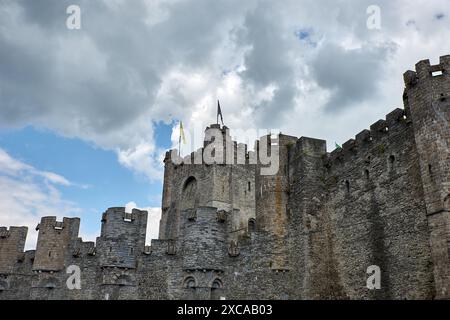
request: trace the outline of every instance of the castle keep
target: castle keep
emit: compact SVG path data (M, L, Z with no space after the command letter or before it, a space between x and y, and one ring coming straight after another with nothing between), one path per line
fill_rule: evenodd
M232 142L224 145L239 164L189 164L176 162L171 151L166 154L161 217L159 239L145 245L147 212L135 209L127 214L124 208L110 208L101 216L101 233L96 242L83 242L78 235L80 220L76 218L66 218L58 222L55 217L44 217L38 225L39 234L36 250L24 251L27 227L0 227L0 299L356 299L450 299L450 56L442 56L438 65L431 65L427 59L416 64L416 71L405 72L404 109L396 109L345 143L342 148L327 154L325 141L306 137L298 138L280 134L274 140L264 136L257 142L254 152ZM276 149L279 155L278 171L272 175L260 174L266 166L260 161L250 162L266 145L269 153ZM368 289L367 284L369 266L379 266L381 276L379 289ZM68 287L67 280L72 275L69 266L79 266L81 283L80 289ZM212 124L205 133L214 128L227 140L229 135L227 127ZM216 140L205 140L204 149ZM201 150L188 156L192 161Z

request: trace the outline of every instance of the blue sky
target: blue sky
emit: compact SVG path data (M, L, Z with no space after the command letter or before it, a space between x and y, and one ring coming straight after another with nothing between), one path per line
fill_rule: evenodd
M124 167L118 162L116 153L110 150L106 150L77 138L67 138L45 129L34 128L32 125L19 129L0 129L0 147L14 159L32 166L41 171L51 172L61 176L72 183L68 186L62 185L57 187L61 194L61 198L72 203L79 210L68 214L81 217L81 235L85 235L89 238L99 234L101 214L108 207L124 206L130 202L134 202L140 207L150 207L159 208L161 201L162 180L151 181L145 176ZM159 122L155 127L155 135L154 139L158 147L170 150L172 126ZM66 214L62 211L58 217L60 218Z

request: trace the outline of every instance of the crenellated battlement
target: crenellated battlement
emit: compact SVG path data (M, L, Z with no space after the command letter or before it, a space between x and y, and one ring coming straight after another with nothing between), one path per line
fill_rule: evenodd
M102 215L102 220L101 233L97 240L96 252L99 258L100 265L103 267L111 267L132 268L136 268L137 257L144 252L147 220L147 211L133 209L131 213L125 212L125 207L113 207L105 211Z
M35 229L39 231L37 243L36 252L33 266L33 270L42 271L58 271L64 268L66 259L72 247L74 242L78 237L80 222L80 218L63 218L63 221L57 221L56 216L51 216L47 217L42 217L40 222Z
M375 148L390 139L395 139L400 133L405 131L411 122L411 120L407 117L404 109L397 108L385 116L385 120L381 119L371 125L370 126L370 130L366 129L357 134L354 139L350 139L342 144L342 148L338 148L329 153L325 163L330 168L341 165L346 161L356 157L363 157L367 153L368 149ZM378 149L378 154L382 151Z
M450 73L450 55L440 56L440 63L432 66L429 59L419 61L415 67L415 71L408 70L404 74L404 80L406 88L411 88L419 82L427 81L433 78L433 76L440 75L448 76Z
M170 253L172 254L177 252L176 251L177 243L172 240L151 239L151 245L149 246L145 246L144 254L148 255L155 256L159 257L167 255ZM175 248L175 251L172 250Z
M248 145L244 143L239 143L233 140L230 134L230 129L225 126L221 126L217 124L212 124L206 128L202 147L185 156L179 156L177 148L166 152L164 159L166 165L173 165L176 167L184 165L210 165L214 164L223 165L256 165L265 161L260 158L265 155L260 153L261 147L261 143L264 143L264 150L270 155L272 149L278 146L279 142L279 135L264 135L254 141L254 150L249 150ZM248 132L242 132L243 135L248 134L253 135ZM220 137L220 141L216 138ZM251 130L252 133L257 133Z
M102 215L101 223L102 221L101 235L99 236L106 238L117 238L131 233L138 234L146 226L147 216L147 211L137 210L139 209L133 209L131 213L125 212L125 207L112 207L105 211Z
M78 238L74 247L72 251L72 256L75 258L82 258L86 256L95 256L96 254L96 249L95 242L90 242L92 241L86 242L82 241L82 239Z
M127 222L131 222L135 220L136 216L136 214L133 218L133 211L132 213L128 213L125 211L125 207L109 207L102 215L102 222L105 222L115 220L131 220ZM139 211L140 210L134 209L135 210Z
M57 221L57 218L54 216L49 216L47 217L43 217L36 227L36 231L49 231L54 230L61 231L63 230L68 233L72 236L78 234L79 230L80 218L63 218L63 221Z
M9 229L5 227L0 227L0 274L7 274L13 272L14 266L24 253L24 248L27 235L28 229L27 227L10 227Z
M25 240L28 231L28 227L19 227L11 226L10 228L4 227L0 227L0 241L3 239L12 238L17 239L17 238Z
M97 238L97 242L85 242L78 237L80 222L79 218L64 218L59 222L55 216L42 217L36 228L39 233L35 251L23 252L27 233L27 227L0 227L0 274L11 272L17 262L23 262L27 255L32 264L32 270L42 272L51 272L62 271L74 258L77 263L88 257L94 257L98 255L105 265L122 266L134 266L136 256L143 252L146 233L147 211L133 209L131 213L126 213L124 207L108 208L102 215L102 234Z
M84 242L79 236L79 218L43 217L36 228L39 232L36 251L24 251L27 227L0 227L0 298L41 299L244 299L450 299L449 247L450 165L450 56L442 56L438 65L431 65L428 59L418 62L414 71L405 71L404 109L396 108L385 116L343 143L342 147L328 153L326 141L307 137L298 138L280 133L254 136L254 151L249 151L248 144L233 142L228 127L215 124L206 127L203 147L182 158L176 152L166 152L162 205L159 238L145 245L148 211L134 209L129 214L124 207L110 207L101 216L101 231L95 242ZM363 285L367 280L369 266L378 266L382 273L381 289L369 290ZM81 290L68 290L66 282L73 267L81 270ZM277 170L262 174L274 161ZM212 155L213 161L205 163L204 154ZM224 147L221 151L212 148L216 142ZM222 152L224 164L214 157Z

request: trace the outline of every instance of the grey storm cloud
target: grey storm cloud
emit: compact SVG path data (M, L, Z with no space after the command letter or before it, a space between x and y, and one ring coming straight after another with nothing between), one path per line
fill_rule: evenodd
M23 1L18 3L9 2L9 9L2 11L1 23L6 25L0 36L1 56L1 71L0 75L2 106L1 110L3 125L21 125L36 122L46 125L49 118L62 133L77 135L82 132L103 133L118 129L126 123L131 122L144 111L151 96L151 91L157 84L152 73L145 72L146 68L143 64L140 72L136 73L136 67L131 64L136 61L132 59L128 65L114 59L114 53L124 45L120 41L104 50L100 46L99 36L90 32L88 36L81 32L70 31L65 26L66 15L65 8L71 3L68 1ZM133 75L147 84L144 92L132 92L126 88L131 84ZM89 8L98 12L104 12L104 8ZM89 14L81 20L88 25Z
M291 54L293 49L293 43L296 41L294 32L289 32L279 22L283 20L283 13L284 9L279 7L272 2L264 1L254 10L247 15L240 31L240 38L241 45L250 47L244 58L244 62L246 70L241 73L246 86L253 86L258 90L266 87L272 85L276 87L273 97L270 101L263 101L259 104L254 106L254 113L256 124L260 126L280 126L284 120L284 115L288 114L294 106L293 101L295 97L297 89L294 84L295 73L294 73Z
M311 64L311 71L320 87L328 89L331 95L325 107L327 111L336 112L354 105L378 94L379 84L378 80L383 78L386 73L386 66L385 62L392 51L395 51L395 46L389 45L374 47L365 47L354 49L346 49L332 43L324 46Z
M449 53L445 24L433 19L437 12L449 16L448 0L437 0L431 5L425 0L419 0L413 5L406 1L381 1L382 29L373 33L365 27L367 6L373 3L368 0L358 2L343 0L336 1L290 0L277 1L259 0L135 0L131 1L115 0L1 0L0 5L0 128L31 126L47 128L65 136L76 137L117 152L119 161L132 169L145 170L160 163L159 151L155 145L153 123L161 121L183 120L187 127L195 121L210 121L215 119L215 101L219 97L228 126L276 127L291 130L291 134L312 136L317 133L308 122L305 112L313 119L321 118L323 127L335 127L336 118L327 114L339 114L342 122L359 105L389 105L392 94L391 88L401 91L401 73L420 59ZM66 29L66 7L74 4L81 7L81 30ZM406 26L406 21L415 21L420 28L413 29ZM387 78L388 68L397 73L397 78ZM307 35L298 36L298 30L310 30ZM348 131L357 131L347 124ZM154 162L146 162L150 156Z
M71 1L48 0L44 1L7 1L1 12L0 55L1 61L0 70L1 98L0 121L3 126L19 126L34 122L48 127L47 119L60 132L67 135L106 136L111 132L130 126L143 115L148 115L150 120L161 120L151 118L152 105L163 75L174 65L189 65L192 69L209 61L216 44L220 40L222 29L228 18L226 10L231 12L236 1L227 1L219 5L206 5L204 1L193 1L178 3L162 3L160 10L168 13L168 18L154 25L147 24L148 8L143 1L133 1L133 5L103 1ZM82 14L82 29L78 31L68 30L65 26L67 5L79 4ZM107 147L114 145L125 147L129 140L126 136L122 141L117 141L117 136L113 135L114 142L99 138Z

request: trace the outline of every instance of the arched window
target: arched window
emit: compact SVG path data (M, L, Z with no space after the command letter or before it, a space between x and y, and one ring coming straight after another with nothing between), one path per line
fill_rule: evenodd
M211 300L219 300L220 298L223 286L223 284L221 280L217 278L212 282L211 289Z
M197 204L197 181L194 177L190 176L185 182L182 189L181 204L181 209L183 210L188 209L192 209L196 208Z
M186 288L191 289L195 289L196 285L196 281L194 277L190 276L191 277L187 277L184 281L183 287Z
M186 295L186 299L190 300L194 300L196 297L196 291L197 283L194 277L190 276L189 275L183 282L183 288L185 288L187 290Z
M219 289L223 288L223 284L221 280L217 278L217 279L214 280L211 287L213 289Z

